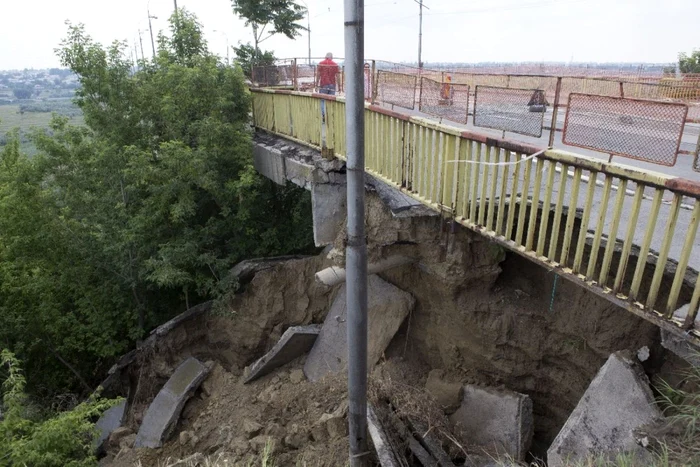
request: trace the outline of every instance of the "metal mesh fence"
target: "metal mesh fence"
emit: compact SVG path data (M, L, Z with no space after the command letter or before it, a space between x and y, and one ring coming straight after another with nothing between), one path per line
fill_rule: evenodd
M316 65L301 64L297 64L297 87L299 90L306 91L314 89L315 85L316 73Z
M377 71L377 97L380 102L394 105L412 110L415 106L415 96L417 81L417 76L393 72L382 70Z
M252 68L252 82L259 86L292 86L294 69L293 65L272 65L268 66L256 66Z
M518 89L478 85L475 92L474 113L474 126L489 128L538 137L542 136L543 118L547 106L539 103L542 90L530 89Z
M660 102L618 97L610 97L573 93L569 97L562 141L568 145L580 147L668 166L675 164L688 109L685 104Z
M455 122L466 124L468 119L469 93L469 85L452 84L447 82L443 83L424 77L421 80L421 87L419 108L421 112Z

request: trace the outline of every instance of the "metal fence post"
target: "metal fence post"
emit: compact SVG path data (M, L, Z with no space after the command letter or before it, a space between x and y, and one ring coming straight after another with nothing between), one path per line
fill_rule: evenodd
M376 86L376 61L372 59L371 64L370 89L370 100L371 104L375 104L376 92L375 93Z
M620 97L625 97L624 92L624 86L622 81L619 82Z
M298 90L298 76L297 63L297 59L295 58L293 59L292 68L292 81L293 88L294 90Z
M367 309L368 305L367 288L367 247L365 228L365 160L364 145L365 139L364 74L364 0L344 0L344 13L345 53L348 73L348 88L346 93L347 189L347 232L346 265L348 364L349 432L349 463L351 467L362 467L368 464L367 430L367 354L368 326Z
M557 83L556 85L554 102L553 106L552 119L550 131L549 142L548 146L551 147L554 145L555 135L557 126L557 122L558 110L560 103L560 98L562 82L562 77L557 77Z

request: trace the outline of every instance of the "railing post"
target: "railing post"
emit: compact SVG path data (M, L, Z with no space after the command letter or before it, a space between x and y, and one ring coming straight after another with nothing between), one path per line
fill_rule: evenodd
M562 82L562 77L557 77L557 83L556 85L554 102L553 106L552 119L550 131L549 142L548 146L551 147L554 145L555 136L557 125L558 110L559 106Z
M419 111L422 111L421 105L422 101L423 81L423 77L421 76L418 77L419 83L418 82L419 88L419 92L418 107Z
M624 92L624 88L623 83L621 80L619 83L620 97L625 97Z
M292 68L292 80L293 88L294 90L298 90L298 78L297 63L297 59L295 58L293 59Z
M370 103L373 104L375 103L375 99L376 95L375 91L376 87L376 60L372 60L371 63L370 89Z

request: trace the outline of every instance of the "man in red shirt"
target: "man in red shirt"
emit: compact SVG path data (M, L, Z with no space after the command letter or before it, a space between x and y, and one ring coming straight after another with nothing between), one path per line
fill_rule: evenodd
M340 70L338 65L332 60L333 56L332 53L327 53L325 59L318 64L317 85L319 88L319 92L323 94L335 95L336 91L336 86Z

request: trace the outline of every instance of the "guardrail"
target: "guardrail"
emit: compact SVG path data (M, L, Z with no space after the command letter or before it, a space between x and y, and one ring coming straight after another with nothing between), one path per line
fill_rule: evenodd
M694 182L557 150L543 149L522 143L494 138L366 104L366 171L396 187L461 224L585 287L667 330L699 342L700 333L695 322L700 301L700 276L689 264L691 260L700 264L700 246L697 235L700 222L700 184ZM344 159L346 153L344 100L338 97L290 91L254 90L253 107L255 126ZM685 315L676 310L687 305Z

